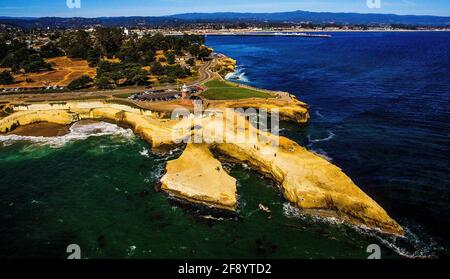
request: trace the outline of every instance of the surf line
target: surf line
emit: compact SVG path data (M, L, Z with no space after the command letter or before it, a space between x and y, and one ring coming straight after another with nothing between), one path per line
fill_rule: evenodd
M317 139L311 139L311 138L308 134L308 139L310 143L310 145L311 145L315 143L328 141L334 138L335 137L335 133L331 130L327 130L328 134L329 135L325 138Z

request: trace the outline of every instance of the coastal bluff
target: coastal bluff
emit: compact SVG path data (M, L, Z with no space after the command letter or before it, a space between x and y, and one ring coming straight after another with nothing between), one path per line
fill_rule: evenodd
M60 104L32 104L25 106L15 106L12 114L0 120L0 133L10 132L19 126L42 122L69 124L85 119L104 120L131 127L134 132L150 143L153 148L177 144L196 134L201 134L205 143L189 143L180 158L168 162L165 175L161 179L162 189L169 194L188 201L228 210L235 211L238 205L236 180L227 174L220 162L213 154L219 153L230 161L246 163L257 171L273 179L278 185L285 198L308 214L330 217L334 217L347 223L396 235L403 235L403 229L387 214L385 210L360 189L341 169L297 144L292 140L259 130L251 125L243 115L235 113L233 109L222 110L218 108L208 115L197 116L193 115L175 120L159 118L150 111L101 101L91 102L74 102Z
M178 197L182 197L190 201L232 211L236 210L237 204L237 196L236 179L230 176L223 168L221 164L212 154L207 145L203 144L188 144L180 158L168 162L166 168L166 174L161 180L161 189Z

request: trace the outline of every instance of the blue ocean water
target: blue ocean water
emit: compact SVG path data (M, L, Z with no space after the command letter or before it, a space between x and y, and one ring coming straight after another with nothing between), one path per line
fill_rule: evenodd
M240 259L291 258L368 258L367 247L372 244L381 245L382 258L419 257L449 257L449 133L449 33L338 33L332 39L224 37L208 38L208 45L239 60L242 80L259 87L290 91L311 106L312 122L304 127L283 122L284 134L312 150L327 157L340 167L363 189L385 208L407 231L406 238L402 239L369 233L338 223L303 215L285 200L274 183L242 165L227 165L231 175L238 180L239 206L237 214L231 217L215 216L210 210L181 203L160 192L154 191L154 183L159 181L166 162L180 155L181 149L164 156L152 155L148 144L130 131L107 123L92 123L87 126L75 124L67 136L48 138L24 138L0 135L0 213L0 258L67 258L66 248L70 244L79 244L83 258L175 258L179 259L208 258ZM271 214L261 211L258 204L269 206Z
M293 125L286 125L284 134L295 139L312 150L327 157L340 167L365 191L386 209L415 238L426 241L428 247L435 246L446 251L447 257L450 244L450 165L450 32L445 32L381 33L333 33L330 39L284 37L207 37L207 44L217 51L237 59L239 67L237 76L243 77L238 81L259 87L291 92L310 105L313 122L305 128L298 128Z

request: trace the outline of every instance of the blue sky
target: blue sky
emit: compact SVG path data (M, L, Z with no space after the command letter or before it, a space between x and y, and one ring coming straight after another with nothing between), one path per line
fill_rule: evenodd
M381 9L369 9L365 0L121 0L81 0L81 9L69 9L66 4L66 0L0 0L0 16L56 16L67 17L78 16L87 17L110 16L156 16L190 12L270 12L299 10L316 11L374 13L387 13L406 14L450 16L450 0L381 0Z

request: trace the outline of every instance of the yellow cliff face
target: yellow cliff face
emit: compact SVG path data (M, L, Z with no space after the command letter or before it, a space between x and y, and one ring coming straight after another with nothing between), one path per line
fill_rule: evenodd
M295 204L307 213L324 216L332 216L349 223L374 229L378 228L384 232L399 235L403 235L403 229L374 201L355 185L353 181L338 168L329 162L300 146L287 138L277 137L269 133L260 131L248 123L244 117L230 110L220 111L216 114L225 113L225 117L210 117L202 123L201 132L205 140L210 143L210 147L236 160L246 162L258 171L272 177L279 185L286 199ZM168 176L183 170L173 167L168 170ZM191 172L198 174L203 171L197 171L194 167ZM223 184L222 187L233 187L229 184ZM202 165L209 164L205 161ZM215 165L208 167L212 169Z
M168 162L166 169L167 173L161 180L163 190L176 196L184 198L194 202L210 205L223 209L232 210L236 210L237 198L236 179L227 174L219 161L214 158L207 145L201 144L188 144L181 157L175 160Z
M280 147L276 150L271 147L264 147L258 144L256 148L249 146L242 146L230 144L222 144L215 146L218 151L240 161L244 161L261 172L273 178L280 186L285 198L310 214L321 216L332 216L349 223L374 229L379 228L383 231L391 234L402 235L404 230L374 201L355 185L353 181L338 168L324 159L310 152L287 139L282 139Z
M208 107L215 108L247 108L264 109L269 112L274 109L278 111L281 119L295 122L301 124L305 124L309 122L310 118L309 110L307 105L300 101L293 99L286 100L270 99L265 100L262 103L260 100L244 99L243 100L221 101L210 102Z
M70 124L76 120L76 116L64 110L51 110L49 111L17 112L12 115L0 120L0 133L4 133L9 132L13 130L17 127L41 122L48 122L52 123L65 125Z
M40 122L48 122L60 124L68 124L84 119L106 119L115 123L128 125L155 148L162 145L171 144L191 135L202 135L203 144L189 144L180 158L167 164L166 174L162 179L162 189L175 196L192 202L201 203L228 210L236 210L236 181L225 172L220 163L213 156L209 149L214 149L238 161L246 162L256 170L273 178L278 184L286 199L296 205L307 213L320 215L333 216L348 223L373 229L377 229L390 234L403 235L403 229L374 201L355 185L353 181L336 166L286 138L277 137L270 133L261 131L250 124L244 116L231 109L217 110L210 115L190 116L181 120L172 120L158 119L147 111L124 108L105 103L87 103L78 102L65 107L57 106L30 106L25 110L14 113L0 120L0 132L10 131L19 125L24 125ZM185 133L173 133L179 128Z
M217 59L216 69L217 67L216 71L222 73L234 72L236 68L237 61L231 58L225 57Z

